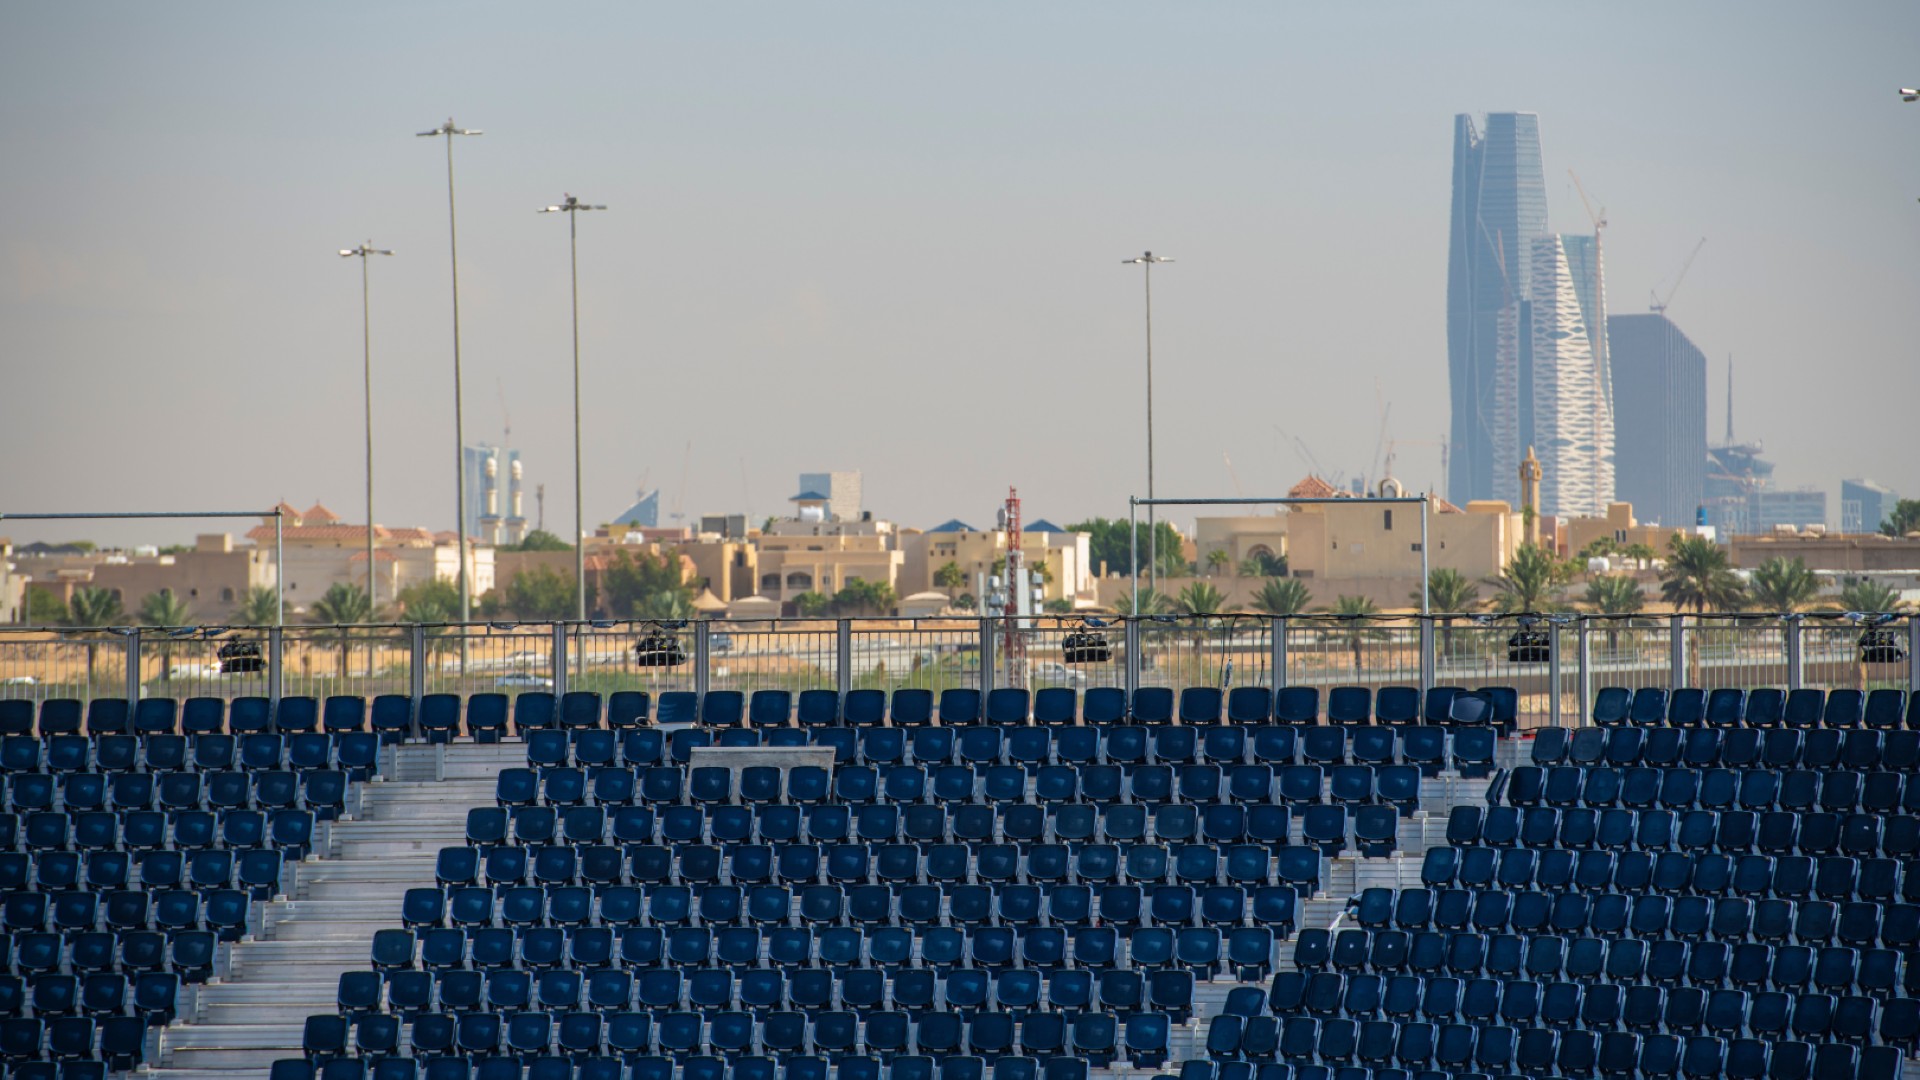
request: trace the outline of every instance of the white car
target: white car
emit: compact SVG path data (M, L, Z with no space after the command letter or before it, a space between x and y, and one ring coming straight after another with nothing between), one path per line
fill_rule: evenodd
M1034 664L1030 670L1031 681L1039 683L1080 685L1086 682L1087 677L1085 673L1067 665L1056 662Z
M38 686L38 678L31 675L23 675L0 679L0 685L13 686Z
M553 689L554 681L549 677L528 673L514 673L498 677L494 684L496 688Z

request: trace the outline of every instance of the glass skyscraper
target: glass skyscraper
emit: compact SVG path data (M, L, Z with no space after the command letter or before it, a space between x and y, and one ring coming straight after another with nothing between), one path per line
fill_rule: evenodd
M1673 527L1693 525L1707 496L1708 453L1706 425L1707 362L1704 353L1663 313L1608 316L1609 362L1616 423L1616 497L1631 503L1638 520ZM1731 517L1721 524L1735 524Z
M1451 415L1448 497L1456 503L1496 497L1495 429L1505 424L1495 417L1496 378L1502 336L1530 354L1531 328L1527 300L1531 296L1533 240L1549 233L1537 115L1529 113L1490 113L1483 134L1464 113L1455 120L1447 311ZM1515 407L1532 397L1530 385L1511 388ZM1528 417L1517 417L1512 426L1532 430ZM1519 369L1531 373L1531 357L1523 357Z

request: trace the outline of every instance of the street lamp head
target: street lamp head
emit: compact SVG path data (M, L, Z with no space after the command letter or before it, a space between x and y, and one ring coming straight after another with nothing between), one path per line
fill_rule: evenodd
M1172 258L1156 256L1150 250L1138 257L1122 260L1122 265L1142 265L1174 262Z
M484 133L478 129L463 129L456 126L450 117L445 123L433 129L417 133L418 136L423 137L462 135L479 135Z
M577 197L567 194L563 203L556 205L550 205L537 211L541 213L592 211L597 210L607 210L606 206L581 203Z
M1899 92L1904 102L1913 102L1920 99L1920 90L1908 88L1902 88Z

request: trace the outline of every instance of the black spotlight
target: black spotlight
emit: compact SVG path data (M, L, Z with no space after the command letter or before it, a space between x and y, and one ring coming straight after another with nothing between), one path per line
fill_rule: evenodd
M266 665L257 643L246 641L230 641L221 645L216 653L221 674L259 673L265 670Z
M684 621L659 624L642 636L634 646L635 662L638 667L671 667L683 664L688 660L687 653L677 634L672 631L684 626Z
M1908 657L1906 645L1897 631L1885 625L1893 617L1884 614L1863 616L1865 627L1858 641L1861 664L1895 664L1907 662Z
M1539 628L1537 616L1526 615L1519 618L1519 629L1507 639L1507 654L1510 662L1523 663L1545 663L1550 661L1551 643L1549 630Z

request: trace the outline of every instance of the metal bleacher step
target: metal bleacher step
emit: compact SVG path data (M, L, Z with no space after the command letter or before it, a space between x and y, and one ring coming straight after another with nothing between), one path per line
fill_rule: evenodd
M374 932L397 925L405 890L432 883L438 850L464 843L466 813L473 807L494 805L495 779L500 769L525 762L525 746L516 742L488 745L403 746L391 749L384 757L380 779L361 785L355 816L335 822L315 855L293 866L287 893L265 904L255 933L228 949L223 977L197 988L176 1023L162 1030L143 1076L156 1080L238 1080L265 1076L273 1060L298 1056L307 1016L333 1011L340 974L368 967Z

